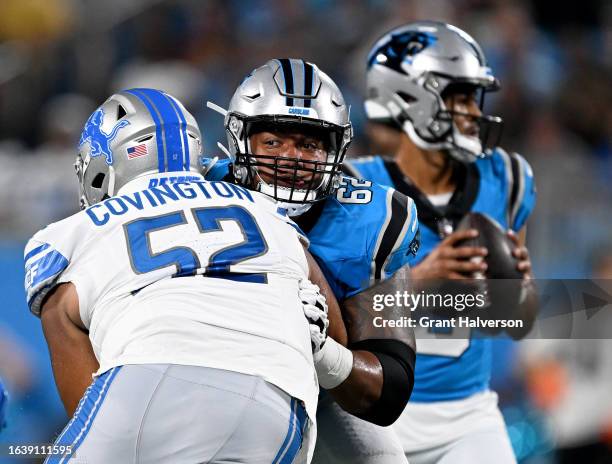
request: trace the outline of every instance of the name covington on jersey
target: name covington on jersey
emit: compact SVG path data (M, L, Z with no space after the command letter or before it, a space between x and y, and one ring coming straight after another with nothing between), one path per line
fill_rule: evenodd
M156 187L151 187L147 189L110 198L100 203L94 204L85 211L89 217L96 226L103 226L108 222L111 216L120 216L131 210L142 210L146 208L164 205L168 202L176 202L182 199L194 199L231 198L246 199L250 202L254 202L251 192L244 187L219 181L194 181L186 182L166 183Z

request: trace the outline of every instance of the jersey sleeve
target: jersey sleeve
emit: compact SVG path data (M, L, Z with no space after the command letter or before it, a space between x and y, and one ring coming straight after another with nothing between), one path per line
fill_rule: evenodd
M383 270L383 279L389 278L402 267L410 263L417 255L420 244L420 234L418 218L416 206L414 202L411 198L407 197L407 208L409 213L404 224L406 230L404 234L400 236L398 246L392 252L387 260L387 263Z
M346 298L361 292L378 282L387 279L403 266L407 264L412 254L418 250L418 223L416 207L413 200L390 187L382 187L374 184L373 189L380 199L379 204L373 204L370 209L368 221L370 231L365 239L368 241L366 251L358 266L348 269L349 273L358 275L351 281L358 284L347 290Z
M535 205L536 199L536 191L533 173L531 167L523 157L516 153L509 153L498 146L494 152L492 159L493 171L495 176L499 179L500 187L505 192L506 214L505 214L508 227L517 232L524 226Z
M511 156L513 182L509 206L510 223L513 230L517 232L522 229L535 206L536 200L536 190L533 172L530 165L523 157L513 152Z
M46 241L46 238L34 236L27 244L24 255L25 269L25 289L27 297L27 302L31 312L40 317L41 308L41 304L45 297L57 284L58 280L69 264L69 258L66 252L58 250L53 244Z
M374 271L373 278L374 282L389 278L398 270L409 262L410 258L417 254L419 242L418 219L415 203L412 199L389 187L387 191L388 204L385 217L378 231L372 261Z
M25 279L24 283L28 307L33 314L40 317L42 303L50 291L58 284L78 280L78 270L75 266L73 258L78 244L76 237L79 229L76 223L66 219L70 224L55 223L40 231L31 238L27 244L24 253ZM79 296L80 305L84 304L81 290Z

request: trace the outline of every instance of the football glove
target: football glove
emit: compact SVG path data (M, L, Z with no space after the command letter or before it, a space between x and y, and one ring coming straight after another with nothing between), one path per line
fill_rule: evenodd
M325 297L321 294L318 286L313 284L308 279L304 279L299 282L299 296L302 302L304 314L309 323L311 344L313 354L318 353L323 347L327 338L327 330L329 325L328 314L328 307L326 303Z

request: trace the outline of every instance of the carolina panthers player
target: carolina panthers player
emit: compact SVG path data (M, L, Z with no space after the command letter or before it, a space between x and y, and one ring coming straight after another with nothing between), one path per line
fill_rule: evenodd
M349 350L329 339L315 359L320 384L331 393L322 397L317 415L320 430L314 461L327 464L341 462L377 464L406 462L401 447L390 429L380 427L394 422L408 401L413 368L412 331L405 329L391 330L387 333L374 332L370 315L373 293L394 293L396 285L406 286L406 268L402 268L417 248L417 214L412 200L393 189L339 175L339 170L352 136L348 110L341 93L333 81L314 64L298 59L275 59L252 71L237 89L226 111L215 105L208 104L224 114L229 147L229 159L209 162L207 178L225 178L267 194L280 201L310 239L310 251L318 261L337 298L342 301ZM362 378L357 389L348 381Z
M486 270L486 249L456 245L465 238L478 235L475 230L453 232L453 228L466 212L473 211L486 213L508 229L516 246L512 253L523 276L524 300L516 314L533 321L536 305L534 288L531 284L531 265L525 244L525 223L535 204L535 190L532 172L526 160L515 153L508 153L499 147L483 152L483 135L488 127L501 124L500 118L482 115L482 100L485 92L498 88L498 82L487 65L481 47L464 31L444 23L424 21L400 27L389 32L374 45L368 57L366 110L370 120L387 124L403 132L394 158L376 156L348 162L350 171L358 177L393 186L416 200L421 224L421 250L411 261L413 279L460 279ZM431 463L510 463L515 461L495 395L488 387L491 368L490 340L470 338L469 333L460 340L427 339L417 333L417 370L412 400L394 427L401 440L408 459L412 464Z
M320 273L305 254L299 229L270 197L233 184L206 181L198 174L202 136L194 119L176 99L159 90L130 89L111 96L87 121L80 142L76 164L83 210L38 232L25 247L26 289L30 311L41 317L59 392L68 412L75 414L57 440L58 449L66 454L49 456L47 462L194 462L293 463L301 446L303 462L312 451L315 414L318 388L312 355L323 347L328 323L325 300L307 278Z

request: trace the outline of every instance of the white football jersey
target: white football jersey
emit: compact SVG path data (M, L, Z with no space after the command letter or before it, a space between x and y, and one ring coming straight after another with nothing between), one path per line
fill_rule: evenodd
M309 329L298 294L298 281L308 277L308 267L299 230L272 198L225 182L208 182L197 176L183 181L162 175L153 175L130 182L115 196L40 230L29 242L25 250L26 288L29 308L38 316L44 296L58 283L73 282L78 294L81 319L89 330L89 337L100 366L98 375L115 366L130 364L166 363L211 367L259 376L305 402L310 416L314 417L318 390L311 352Z

